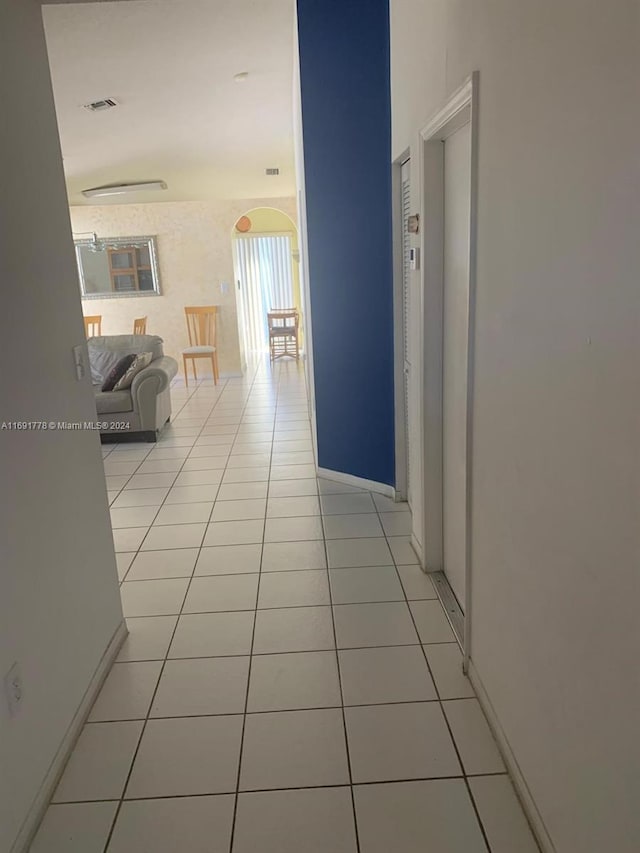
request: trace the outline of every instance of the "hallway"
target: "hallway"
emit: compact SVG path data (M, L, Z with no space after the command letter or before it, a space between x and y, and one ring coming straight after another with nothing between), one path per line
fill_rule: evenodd
M368 492L316 477L302 368L291 362L272 367L262 362L247 378L172 388L174 418L157 445L125 444L103 448L124 610L130 633L96 702L57 789L30 853L392 853L532 853L537 850L470 684L461 673L461 654L430 581L421 571L408 542L408 506Z

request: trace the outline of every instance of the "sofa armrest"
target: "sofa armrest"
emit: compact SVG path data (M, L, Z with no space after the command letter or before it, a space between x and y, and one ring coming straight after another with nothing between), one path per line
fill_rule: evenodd
M160 425L156 425L156 397L169 388L170 382L177 373L178 367L176 360L168 356L164 356L155 360L134 377L131 387L131 392L134 411L138 413L143 430L156 430Z
M163 356L154 360L134 377L131 387L131 392L135 402L137 390L148 378L155 377L157 385L157 393L160 393L168 387L171 381L176 374L178 369L176 360L168 356Z

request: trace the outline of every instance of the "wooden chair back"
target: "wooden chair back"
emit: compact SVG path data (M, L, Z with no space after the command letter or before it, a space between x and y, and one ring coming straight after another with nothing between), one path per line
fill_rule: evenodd
M285 309L273 309L267 314L268 324L270 334L277 334L279 331L287 334L297 333L299 324L299 315L297 309L293 308Z
M272 362L278 358L288 356L295 357L296 362L299 358L299 314L296 308L288 308L284 309L273 309L267 314L269 334L269 341L270 357Z
M216 343L216 322L217 306L193 306L184 308L188 330L189 340L190 346L210 346L215 347Z
M101 325L102 315L84 315L85 334L87 338L101 335Z
M146 334L147 316L139 318L134 319L133 330L133 335L142 335Z

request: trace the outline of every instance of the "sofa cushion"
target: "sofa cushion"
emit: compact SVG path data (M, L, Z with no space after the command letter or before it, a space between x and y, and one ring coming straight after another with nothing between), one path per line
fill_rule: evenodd
M122 357L110 371L104 380L101 390L104 392L109 392L115 390L117 384L126 374L132 365L136 360L136 354L127 354Z
M131 393L129 389L118 391L102 392L99 386L95 386L95 391L96 409L98 415L107 414L115 414L133 411L133 403Z
M115 351L119 353L121 357L126 354L132 353L136 354L144 352L151 352L154 360L163 356L162 338L156 335L113 335L97 336L92 338L87 342L90 349Z
M120 359L121 355L118 351L96 348L89 343L88 346L89 360L91 373L92 383L102 385L106 376L117 363Z

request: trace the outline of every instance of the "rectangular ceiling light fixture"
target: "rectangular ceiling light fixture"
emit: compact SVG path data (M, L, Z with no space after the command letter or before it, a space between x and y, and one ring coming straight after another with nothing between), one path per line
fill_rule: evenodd
M92 198L130 193L150 190L155 191L168 189L165 181L147 181L149 182L128 183L91 188L82 191L83 196L87 198Z

